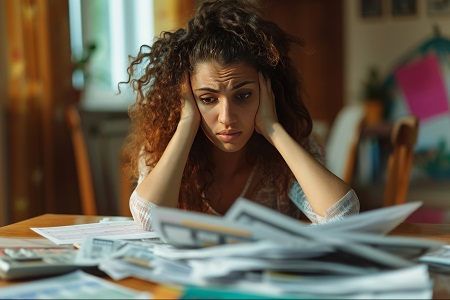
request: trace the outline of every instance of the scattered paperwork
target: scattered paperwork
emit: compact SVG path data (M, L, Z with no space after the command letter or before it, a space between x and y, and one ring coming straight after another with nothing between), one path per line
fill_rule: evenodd
M155 208L154 218L152 222L161 239L170 244L180 247L204 247L223 244L232 244L267 239L283 243L290 242L294 240L300 243L305 243L314 240L335 246L340 244L343 248L348 246L348 242L385 248L391 251L411 251L422 254L429 249L431 241L424 241L419 239L403 238L394 241L394 237L386 238L384 235L396 227L416 209L420 206L422 202L412 202L401 205L382 208L350 216L340 220L318 225L312 225L304 223L273 210L254 203L243 198L239 198L224 217L215 216L169 208L159 207Z
M129 276L163 284L174 284L202 288L215 288L219 290L245 292L290 298L339 298L343 299L370 298L389 298L432 299L433 284L429 277L427 265L420 263L417 258L441 247L443 242L405 237L384 236L420 206L420 202L379 209L327 224L311 226L241 198L224 217L218 217L166 208L156 208L153 223L162 240L168 243L149 246L127 245L119 252L100 262L99 268L116 280L122 279Z
M155 232L144 232L131 221L104 222L92 224L32 229L57 244L82 243L75 261L79 264L94 264L114 280L120 280L131 277L166 285L175 285L185 292L185 297L218 296L247 295L252 298L315 299L358 299L367 298L378 299L389 298L432 299L433 285L423 256L441 248L445 244L438 241L405 237L385 236L420 206L422 202L414 202L365 212L326 224L314 225L301 222L240 197L224 217L161 207L154 208L152 215Z
M299 298L313 295L317 297L350 299L355 298L388 298L431 299L433 286L430 280L426 265L411 263L408 267L396 268L380 267L375 264L371 266L361 266L356 256L347 261L342 253L329 254L325 257L305 259L300 246L298 258L295 254L297 245L292 245L285 249L277 243L265 241L256 241L237 245L220 245L204 249L180 249L165 245L156 245L149 247L134 245L126 245L116 254L100 262L99 268L115 280L132 277L163 284L222 289L228 291L245 292L274 297ZM255 249L253 257L251 249ZM333 257L337 258L334 262Z

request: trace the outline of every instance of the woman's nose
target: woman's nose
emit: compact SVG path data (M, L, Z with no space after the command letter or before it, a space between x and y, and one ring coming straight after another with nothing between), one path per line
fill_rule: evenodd
M225 125L229 125L235 122L235 119L233 105L230 101L226 100L223 100L220 106L219 118L219 122Z

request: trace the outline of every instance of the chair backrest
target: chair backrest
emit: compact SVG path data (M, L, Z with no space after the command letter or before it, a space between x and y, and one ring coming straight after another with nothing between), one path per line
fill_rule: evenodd
M365 112L363 105L356 104L352 105L344 106L336 117L332 127L331 126L326 145L326 160L327 168L337 176L344 180L347 184L351 185L355 168L358 145Z
M86 215L97 215L97 208L93 183L91 166L89 160L88 152L84 134L81 127L80 116L77 108L73 105L69 105L65 111L67 120L71 134L77 172L80 192L82 212Z
M362 139L370 137L389 141L389 149L390 149L386 173L386 181L382 204L384 206L399 204L406 202L414 151L414 147L417 141L419 121L417 117L411 115L402 117L398 119L392 124L368 125L365 120L365 111L363 106L357 105L352 105L343 108L339 113L330 131L326 147L327 159L327 168L352 187L355 174L359 149Z
M401 117L395 122L390 136L392 145L392 150L389 156L387 170L386 184L385 188L383 205L387 206L405 203L410 180L410 173L413 161L414 147L417 141L419 122L418 118L415 116L410 115L410 116Z

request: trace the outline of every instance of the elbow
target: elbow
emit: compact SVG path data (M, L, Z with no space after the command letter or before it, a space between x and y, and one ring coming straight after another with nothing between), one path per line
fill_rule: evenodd
M354 200L351 201L351 208L349 214L358 214L360 211L360 202L358 197L353 189L352 188L349 192L352 196L350 197Z
M360 203L358 198L356 194L353 189L350 189L345 196L336 203L331 207L325 211L324 217L320 218L316 223L324 223L341 219L349 216L358 214L360 211Z
M354 190L350 188L350 189L344 197L340 201L343 208L343 217L347 216L359 214L360 210L360 204L359 199L356 194Z
M134 222L142 229L148 231L154 231L154 228L150 217L143 217L141 213L138 211L131 210L131 212Z
M139 225L143 230L150 231L154 231L154 227L152 221L151 212L154 207L157 206L152 203L142 198L138 195L135 190L130 197L129 206L131 214L135 223Z

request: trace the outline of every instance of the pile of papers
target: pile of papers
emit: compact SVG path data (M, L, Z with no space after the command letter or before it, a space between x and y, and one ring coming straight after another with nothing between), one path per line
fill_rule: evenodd
M85 239L78 258L81 263L93 257L102 257L98 262L99 268L114 279L120 280L129 276L158 283L252 294L263 297L316 298L403 298L432 299L432 282L429 277L428 266L417 261L421 256L442 246L441 242L421 239L385 236L421 204L411 203L366 212L331 223L316 225L302 223L244 199L239 199L224 217L220 217L159 207L155 210L153 222L161 242L134 242L114 241L115 245L107 247L117 249L107 255L98 255L99 245L108 244L107 240L93 237Z
M430 279L427 264L419 259L426 254L442 248L443 242L414 238L385 236L422 204L415 202L365 212L336 221L319 225L303 223L240 197L225 216L220 217L159 207L152 212L152 220L156 232L141 232L132 221L123 221L116 223L94 224L78 225L77 232L84 236L70 236L64 233L74 230L74 226L47 228L33 228L37 232L59 244L64 244L64 237L82 244L75 259L77 265L94 265L115 280L133 277L166 285L182 287L185 298L215 297L242 298L316 299L387 298L432 299L433 284ZM117 225L130 228L132 233L129 237L121 231L116 235L110 230L103 228L99 234L96 227L113 227Z

